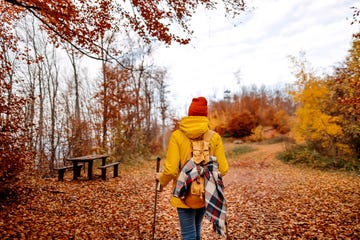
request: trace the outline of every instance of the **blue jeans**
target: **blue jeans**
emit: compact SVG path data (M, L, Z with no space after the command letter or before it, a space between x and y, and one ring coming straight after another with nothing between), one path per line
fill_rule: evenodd
M193 209L177 208L178 215L181 229L182 240L200 240L201 238L201 226L202 222L205 212L205 208L195 209Z

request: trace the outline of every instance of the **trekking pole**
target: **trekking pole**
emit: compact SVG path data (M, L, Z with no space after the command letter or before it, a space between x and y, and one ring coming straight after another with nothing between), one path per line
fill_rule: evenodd
M155 238L155 232L156 216L157 199L157 194L160 189L160 186L159 181L160 180L156 179L155 191L155 195L154 212L153 226L152 233L152 239L154 240ZM158 173L160 168L160 162L161 158L159 157L157 157L156 169L156 173Z
M228 224L225 218L225 224L226 230L225 229L226 233L225 239L227 240L230 240L229 235L228 228Z

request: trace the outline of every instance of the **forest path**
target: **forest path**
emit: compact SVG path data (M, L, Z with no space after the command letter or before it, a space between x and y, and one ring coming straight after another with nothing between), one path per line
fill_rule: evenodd
M226 195L229 209L228 216L229 239L360 239L360 178L355 176L344 173L326 172L284 164L276 158L276 154L286 148L283 142L276 144L250 144L257 150L239 156L234 159L229 159L230 167L229 173L224 178ZM207 239L214 239L209 235Z
M263 145L259 144L245 144L257 150L229 159L230 171L224 178L225 186L225 193L228 203L228 239L359 239L360 233L360 177L340 172L325 172L287 165L276 159L276 153L283 150L284 143ZM66 173L64 182L59 182L55 179L31 179L18 189L24 193L15 201L0 201L0 239L142 239L147 240L152 239L152 232L154 212L155 186L154 178L155 172L155 159L139 165L124 167L120 165L120 177L101 181L99 172L94 180L88 181L84 176L77 181L71 181L71 172ZM170 204L171 186L167 186L163 192L158 193L156 217L155 239L180 239L179 226L176 211ZM203 231L203 240L223 239L215 235L208 220L204 218ZM226 150L245 146L225 143Z

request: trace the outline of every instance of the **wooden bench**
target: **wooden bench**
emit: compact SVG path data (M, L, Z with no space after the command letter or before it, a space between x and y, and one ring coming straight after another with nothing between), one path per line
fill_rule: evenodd
M113 162L115 163L111 163L104 165L100 166L97 168L101 169L101 176L103 180L106 180L106 169L112 166L114 167L113 176L114 177L118 177L118 167L120 163L121 162Z
M68 169L73 169L73 165L66 165L68 166L64 166L55 168L53 169L58 171L58 179L59 181L63 181L65 171ZM76 172L77 176L80 176L80 172L82 167L82 164L78 164L77 166L77 170Z

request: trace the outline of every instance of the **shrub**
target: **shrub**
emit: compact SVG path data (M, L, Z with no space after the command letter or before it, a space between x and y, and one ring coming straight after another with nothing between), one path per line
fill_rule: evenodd
M339 169L349 171L360 171L360 165L359 160L342 159L338 157L330 157L320 153L314 149L312 149L305 145L291 145L293 146L287 147L285 151L281 152L276 157L283 162L298 165L302 165L317 169L326 170L332 170Z
M250 152L255 151L256 149L252 147L247 145L242 145L244 146L240 146L235 148L230 151L228 151L226 152L226 156L229 158L235 158L239 156L240 155Z
M284 135L278 135L280 136L276 136L269 139L267 139L261 142L261 144L274 144L283 142L288 143L295 143L295 140L294 139Z
M255 118L250 112L246 111L241 113L240 113L233 116L228 123L227 129L230 136L234 137L239 138L251 135L252 131L252 129L256 127L257 123Z
M279 133L283 134L288 133L291 129L289 125L289 115L283 110L279 110L279 111L275 113L273 123L273 127L279 131Z

